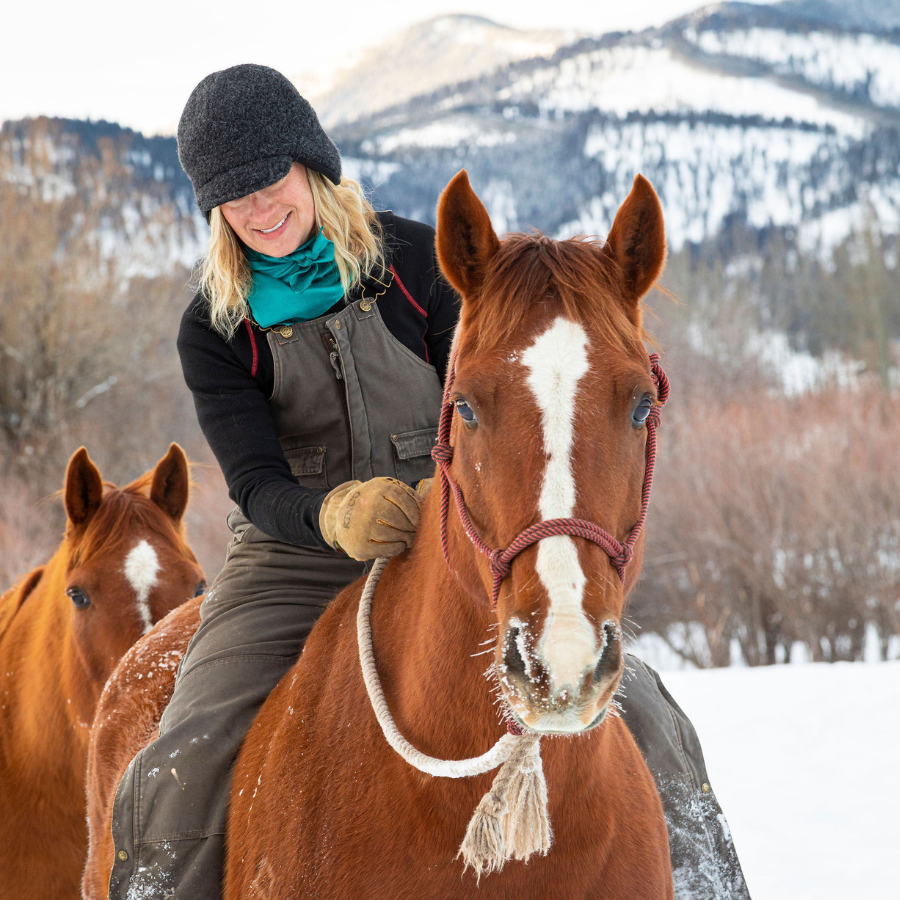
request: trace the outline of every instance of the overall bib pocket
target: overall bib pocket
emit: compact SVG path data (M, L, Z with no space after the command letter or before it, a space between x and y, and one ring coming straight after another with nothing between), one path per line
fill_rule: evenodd
M438 429L434 427L408 432L391 434L391 439L394 449L395 478L414 487L419 480L434 476L435 465L431 457L431 451L437 441Z

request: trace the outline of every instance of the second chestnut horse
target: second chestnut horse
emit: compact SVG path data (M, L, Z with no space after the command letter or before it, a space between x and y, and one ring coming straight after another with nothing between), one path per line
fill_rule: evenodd
M64 540L55 555L0 598L0 900L76 900L88 847L85 793L85 777L90 729L103 685L125 652L169 611L206 588L203 573L183 536L182 518L189 495L188 465L182 449L175 443L154 469L121 490L106 484L83 447L74 454L67 468L64 492L67 526ZM178 664L178 650L175 656L161 657L160 679Z

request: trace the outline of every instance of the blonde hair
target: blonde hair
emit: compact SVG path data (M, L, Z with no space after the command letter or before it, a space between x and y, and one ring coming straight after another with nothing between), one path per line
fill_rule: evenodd
M333 185L326 177L311 169L306 169L315 208L316 226L323 229L324 236L334 243L335 257L345 295L349 293L360 284L363 278L380 268L379 279L383 278L384 270L383 236L380 221L359 184L351 179L344 178L339 185ZM211 323L214 329L227 340L231 338L242 320L251 315L247 299L251 284L251 273L240 241L217 206L211 212L208 252L200 264L199 287L209 304Z

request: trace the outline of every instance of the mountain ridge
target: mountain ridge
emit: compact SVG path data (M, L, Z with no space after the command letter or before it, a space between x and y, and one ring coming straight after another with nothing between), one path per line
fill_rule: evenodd
M784 230L803 249L823 256L868 222L889 235L900 232L900 33L843 28L798 15L796 7L725 3L701 9L643 32L619 32L553 45L546 55L515 59L461 80L440 84L400 102L329 128L341 150L347 175L361 179L380 205L431 223L439 192L457 170L466 167L501 231L534 226L558 237L577 232L604 234L638 170L654 181L664 205L672 248L713 241L736 223L752 231ZM138 196L149 195L148 208L171 202L175 236L167 243L156 233L157 268L175 257L184 262L202 252L205 224L193 204L189 183L179 167L173 138L147 138L108 123L54 122L67 153L96 154L100 135L112 141L131 186L118 195L128 215L108 214L106 243L136 245L146 238ZM506 36L520 33L475 17L438 17L415 26L424 34L443 22L439 42L453 42L451 25L463 27L462 45L472 37L471 27L498 29ZM37 179L44 185L73 175L48 172ZM17 126L7 123L2 133L8 143Z

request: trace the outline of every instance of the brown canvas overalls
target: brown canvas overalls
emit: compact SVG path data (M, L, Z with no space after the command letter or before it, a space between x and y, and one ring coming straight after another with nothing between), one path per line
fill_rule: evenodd
M224 862L224 841L231 770L242 740L270 691L295 663L316 620L334 595L365 572L365 565L336 552L291 546L264 535L236 509L227 520L234 535L224 566L201 606L201 623L181 664L173 697L161 721L159 739L135 756L116 794L112 826L118 855L110 878L110 897L132 900L219 900ZM434 473L430 452L435 441L442 394L437 372L398 341L384 325L375 302L362 299L332 315L267 332L275 366L274 389L269 403L283 450L300 485L330 489L348 480L390 475L411 484ZM621 698L625 718L657 782L667 817L677 897L698 900L750 900L725 822L709 784L694 728L662 686L655 672L630 655Z

